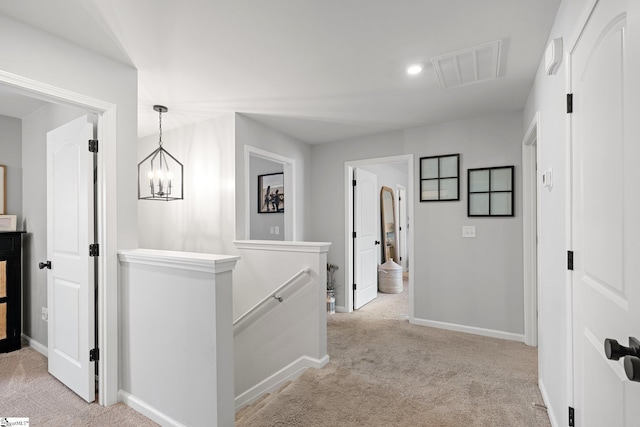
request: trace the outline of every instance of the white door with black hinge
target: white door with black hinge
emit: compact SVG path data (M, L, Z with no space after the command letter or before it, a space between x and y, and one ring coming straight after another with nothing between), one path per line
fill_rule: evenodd
M354 187L354 228L356 235L354 239L354 285L353 295L354 309L360 308L377 297L378 284L377 279L378 252L380 248L377 234L380 228L377 179L377 175L355 167L354 176L356 183Z
M608 337L627 347L631 337L640 338L640 169L637 164L640 157L640 2L633 0L598 0L575 46L569 46L571 57L571 90L573 94L573 111L571 115L571 163L572 173L571 234L574 269L572 273L573 336L573 385L576 426L610 426L623 427L637 426L640 418L640 383L628 380L628 374L640 381L640 358L624 356L624 350Z
M48 365L50 373L88 402L95 401L95 362L90 361L90 351L94 346L95 339L94 270L94 259L89 254L89 246L94 240L94 217L93 154L88 149L88 141L94 137L93 125L83 116L49 132L47 136L47 256L51 266L47 271L47 293L49 317L48 326Z

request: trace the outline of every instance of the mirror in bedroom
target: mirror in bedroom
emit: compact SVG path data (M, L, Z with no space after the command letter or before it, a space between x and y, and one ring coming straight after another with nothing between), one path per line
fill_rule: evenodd
M398 262L397 251L397 243L396 226L397 222L395 216L395 201L394 190L386 186L381 187L380 196L381 220L384 257L384 262L391 260Z

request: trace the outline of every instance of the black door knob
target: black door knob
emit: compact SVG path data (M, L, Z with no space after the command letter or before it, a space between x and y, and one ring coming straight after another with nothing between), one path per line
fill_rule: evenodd
M40 262L39 265L39 269L45 269L43 268L51 269L51 261L48 261L44 262Z
M640 382L640 358L633 356L627 356L624 360L624 364L625 372L629 380L637 382Z
M614 339L606 338L604 344L606 357L611 360L618 360L622 357L624 357L624 366L625 372L629 380L637 382L640 382L640 341L634 337L629 337L629 347L622 346Z

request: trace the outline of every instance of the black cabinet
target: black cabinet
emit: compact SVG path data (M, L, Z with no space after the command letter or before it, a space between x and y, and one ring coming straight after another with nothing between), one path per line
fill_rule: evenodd
M21 258L22 248L22 236L23 232L0 232L0 353L21 349L21 288L22 266Z

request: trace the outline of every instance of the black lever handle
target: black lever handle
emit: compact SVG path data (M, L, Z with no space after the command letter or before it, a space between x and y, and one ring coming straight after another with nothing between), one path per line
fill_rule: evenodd
M380 245L380 241L377 241L376 239L375 244L376 245Z
M640 341L633 337L629 337L629 347L622 346L614 339L605 339L604 344L606 357L610 360L618 360L622 357L624 357L624 366L625 372L629 380L637 382L640 382Z
M45 269L43 268L51 269L51 261L48 261L44 262L40 262L39 265L39 269Z
M627 356L624 360L624 364L625 372L629 380L637 382L640 382L640 358L633 356Z
M640 342L631 336L629 340L630 344L630 348L619 344L617 340L608 338L604 340L605 353L606 357L610 360L618 360L622 357L629 356L640 356Z

